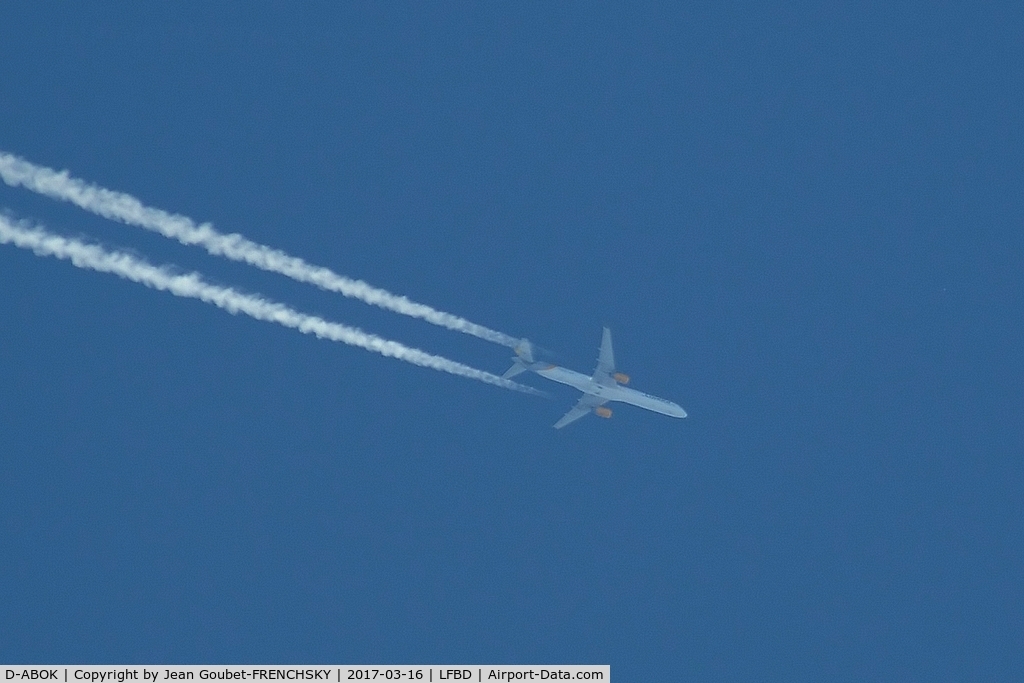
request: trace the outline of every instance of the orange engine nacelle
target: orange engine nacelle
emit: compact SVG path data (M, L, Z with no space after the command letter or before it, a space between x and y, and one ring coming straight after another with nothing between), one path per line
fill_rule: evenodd
M612 415L612 409L605 407L595 407L595 413L599 416L603 418L610 418Z
M620 384L629 384L630 378L627 374L619 372L615 372L612 376L615 381Z

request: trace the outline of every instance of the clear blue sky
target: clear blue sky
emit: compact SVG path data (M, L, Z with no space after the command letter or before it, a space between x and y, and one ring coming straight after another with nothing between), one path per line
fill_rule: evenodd
M36 1L7 7L0 22L0 148L113 188L553 349L562 365L590 371L603 323L614 328L618 363L639 388L681 403L691 416L679 421L623 406L610 421L589 417L558 433L549 427L576 399L555 385L552 400L535 399L308 337L5 246L0 254L0 662L610 663L615 680L1024 680L1024 460L1022 336L1024 17L1019 3L869 2L697 3L105 3L88 7ZM494 372L507 368L508 350L242 267L3 185L0 206L63 233L100 240Z

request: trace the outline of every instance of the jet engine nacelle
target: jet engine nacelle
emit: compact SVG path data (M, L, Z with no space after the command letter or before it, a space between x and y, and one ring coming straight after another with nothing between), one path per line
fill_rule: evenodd
M615 381L620 384L629 384L630 378L626 373L617 372L612 375L612 377Z
M612 414L612 410L609 408L601 406L595 408L595 413L599 416L603 418L611 418Z

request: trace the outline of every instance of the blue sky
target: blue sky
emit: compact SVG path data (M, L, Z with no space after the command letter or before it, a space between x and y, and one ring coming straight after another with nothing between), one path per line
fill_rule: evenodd
M682 404L691 416L683 422L623 406L610 421L587 418L558 433L549 427L576 399L556 385L551 400L536 399L298 334L6 246L0 250L0 654L5 662L610 663L616 680L1011 680L1024 677L1024 476L1021 401L1023 18L1016 3L692 3L288 4L112 3L84 8L37 2L7 9L0 25L0 148L140 198L552 349L568 368L591 370L603 323L613 327L618 363L639 388ZM493 372L508 367L508 350L222 260L5 185L0 206L66 234L102 241Z

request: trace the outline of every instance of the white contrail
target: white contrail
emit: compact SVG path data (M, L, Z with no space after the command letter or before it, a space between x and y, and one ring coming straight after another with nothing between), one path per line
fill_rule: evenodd
M110 273L179 296L200 299L235 314L243 313L259 320L274 322L317 337L337 341L422 366L531 394L543 394L533 389L457 362L370 334L358 329L299 312L284 305L264 298L206 282L198 273L176 274L163 267L158 267L125 252L110 252L99 246L56 235L24 221L14 221L0 214L0 243L8 243L33 251L37 254L71 261L77 267Z
M313 265L286 253L251 241L239 234L221 234L209 223L197 224L189 218L146 206L131 195L106 189L70 176L68 172L37 165L9 153L0 152L0 176L9 185L22 187L52 198L69 202L98 215L157 232L187 245L201 245L211 254L242 262L360 300L366 303L514 348L519 340L510 336L373 286L363 281L342 276L326 268Z

